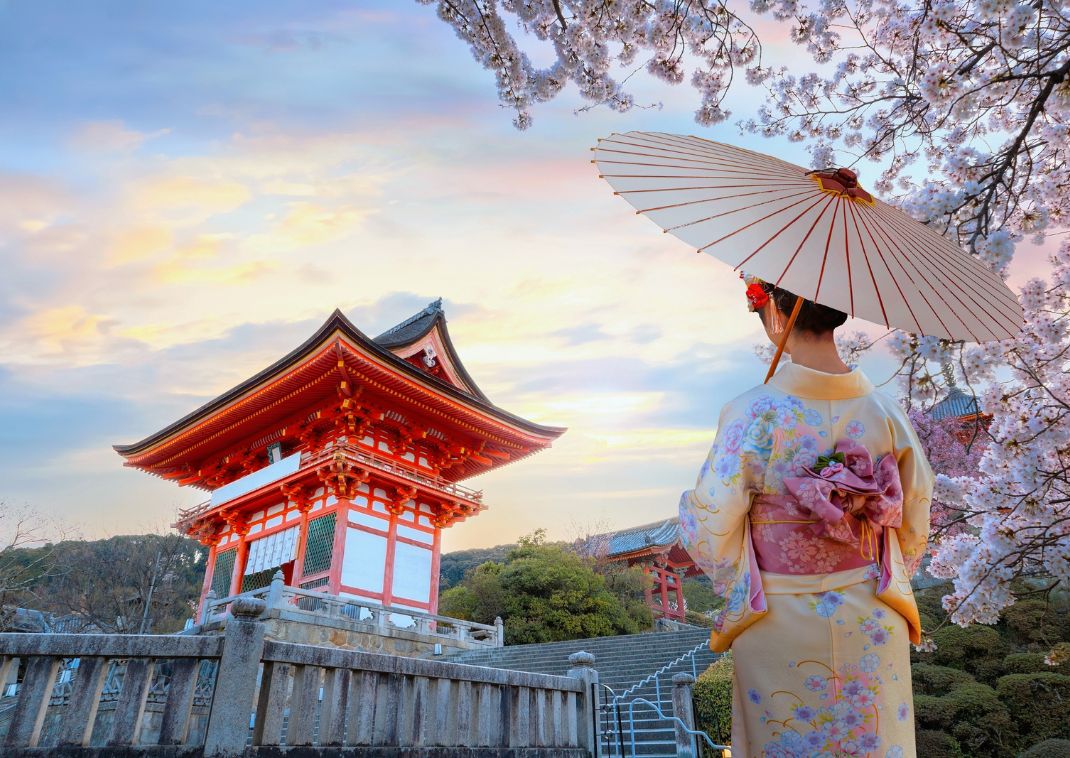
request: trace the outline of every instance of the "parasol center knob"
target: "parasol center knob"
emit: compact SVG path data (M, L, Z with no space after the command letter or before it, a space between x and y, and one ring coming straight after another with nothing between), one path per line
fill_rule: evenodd
M857 175L852 169L842 167L835 170L835 177L848 188L855 187L857 186Z

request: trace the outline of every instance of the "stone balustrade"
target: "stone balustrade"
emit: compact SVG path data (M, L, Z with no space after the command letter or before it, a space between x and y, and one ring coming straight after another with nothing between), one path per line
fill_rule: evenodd
M277 572L271 584L267 587L232 596L216 599L209 592L199 621L203 626L226 619L228 608L239 598L250 598L262 600L267 604L267 613L313 623L340 622L387 638L404 631L435 643L444 643L452 649L467 649L503 646L504 631L501 619L496 619L494 626L406 609L380 605L374 602L285 586L281 572Z
M0 699L0 753L11 758L52 755L86 758L101 756L274 756L294 750L294 755L342 755L344 748L360 747L362 755L392 754L401 747L411 756L538 756L572 758L597 755L598 676L589 653L572 654L567 676L552 676L266 640L263 599L239 597L230 602L231 617L222 636L0 634L0 681L5 681L17 666L20 682L15 697ZM100 719L102 693L108 680L120 681L109 720ZM204 717L195 725L195 698L206 685L212 692ZM76 660L72 681L57 698L57 674ZM154 727L146 728L150 691L162 704Z

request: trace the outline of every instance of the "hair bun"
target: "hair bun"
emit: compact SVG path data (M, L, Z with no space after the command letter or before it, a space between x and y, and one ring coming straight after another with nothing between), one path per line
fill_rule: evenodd
M846 313L831 307L819 304L805 299L794 324L794 329L809 332L815 334L822 334L833 331L844 324L848 317ZM778 308L786 314L790 314L794 307L797 295L782 288L767 284L769 294Z

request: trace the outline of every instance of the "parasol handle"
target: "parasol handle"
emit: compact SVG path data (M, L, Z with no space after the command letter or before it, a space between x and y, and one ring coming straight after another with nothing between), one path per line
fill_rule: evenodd
M781 337L771 364L766 377L763 383L767 383L775 372L789 336L803 304L804 300L803 296L797 296L796 300ZM773 307L776 307L774 302Z

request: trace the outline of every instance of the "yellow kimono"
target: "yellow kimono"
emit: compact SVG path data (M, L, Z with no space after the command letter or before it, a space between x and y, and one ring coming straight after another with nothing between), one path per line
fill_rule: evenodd
M735 670L732 747L734 758L799 758L857 756L904 758L916 756L908 643L920 640L920 623L909 581L926 551L933 476L914 431L899 404L877 392L863 373L827 374L788 363L766 385L757 387L724 406L714 443L695 487L681 497L680 522L685 548L726 599L710 639L713 651L734 650Z

